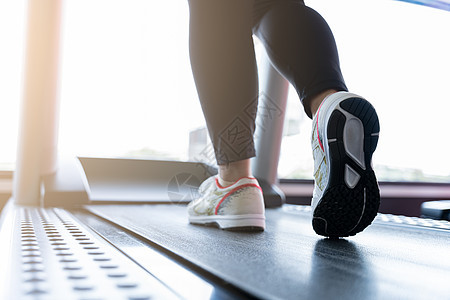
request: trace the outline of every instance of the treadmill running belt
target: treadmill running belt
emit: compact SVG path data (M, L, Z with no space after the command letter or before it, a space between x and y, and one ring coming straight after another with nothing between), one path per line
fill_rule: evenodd
M450 296L450 285L448 281L450 277L450 230L428 228L417 226L397 224L390 222L377 221L363 232L354 237L337 240L324 239L313 232L309 213L286 205L282 208L266 210L266 231L257 233L235 232L220 230L213 227L199 226L188 224L185 205L92 205L85 208L96 214L134 232L197 265L207 271L260 298L305 299L320 299L324 298L343 299L442 299Z

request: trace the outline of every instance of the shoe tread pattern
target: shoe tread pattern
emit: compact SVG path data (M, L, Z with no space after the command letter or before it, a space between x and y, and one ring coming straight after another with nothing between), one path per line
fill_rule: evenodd
M376 148L378 140L379 124L378 118L375 110L369 102L360 98L349 98L340 103L341 108L361 120L364 127L364 146L363 146L366 169L364 170L346 154L343 135L346 117L343 113L336 109L331 115L327 127L327 137L334 142L329 142L330 170L328 185L313 215L313 229L320 235L331 237L343 237L352 236L363 230L370 225L377 214L380 200L378 184L371 166L372 155ZM361 177L353 189L348 187L344 181L345 164L349 164Z

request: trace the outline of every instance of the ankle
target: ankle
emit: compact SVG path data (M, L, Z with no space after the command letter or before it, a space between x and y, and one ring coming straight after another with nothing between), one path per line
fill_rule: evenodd
M250 177L252 176L250 164L250 159L246 159L240 161L232 162L226 165L219 165L219 179L223 181L224 182L230 182L234 183L235 182L241 178L246 177Z
M220 175L216 178L218 178L218 184L219 182L220 186L225 187L229 186L235 183L237 181L228 181L224 180Z
M326 97L337 92L337 90L331 89L330 89L322 92L313 97L310 102L310 108L313 118L314 118L321 104Z
M223 175L220 171L218 175L219 182L222 186L224 182L225 185L229 185L236 182L237 181L242 178L249 177L253 177L252 173L250 172L241 172L231 173L231 174L228 172L224 174Z

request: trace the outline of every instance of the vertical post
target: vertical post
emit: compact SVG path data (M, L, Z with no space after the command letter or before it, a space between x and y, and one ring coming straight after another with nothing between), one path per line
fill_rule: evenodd
M24 87L21 106L21 111L17 152L16 170L14 176L13 196L16 204L27 205L39 205L41 197L41 175L52 173L56 171L56 162L59 109L58 87L60 50L60 37L62 6L62 0L28 0L28 12L24 78Z
M282 137L289 86L289 84L285 78L280 75L278 71L274 68L266 54L259 69L259 73L261 90L258 108L258 115L256 120L255 143L257 156L253 159L252 166L252 171L255 177L258 178L263 188L266 206L276 206L281 205L284 200L284 195L276 186L278 179L277 173Z

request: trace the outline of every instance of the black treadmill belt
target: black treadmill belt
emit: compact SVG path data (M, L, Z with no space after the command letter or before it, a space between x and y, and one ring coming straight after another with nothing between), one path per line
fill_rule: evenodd
M314 233L311 227L309 213L287 208L266 210L267 230L259 233L231 232L217 229L212 227L188 225L185 206L171 205L107 205L105 206L86 206L90 211L138 234L250 293L262 298L303 299L319 299L323 298L344 299L441 299L448 298L450 294L450 231L402 225L384 222L376 222L362 233L350 238L337 240L324 239Z

